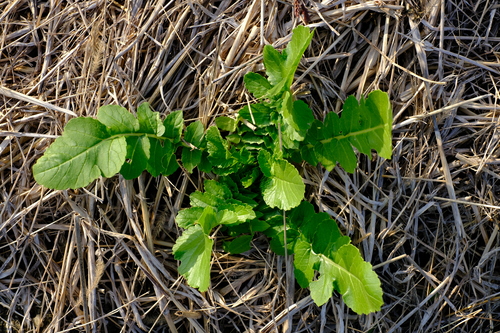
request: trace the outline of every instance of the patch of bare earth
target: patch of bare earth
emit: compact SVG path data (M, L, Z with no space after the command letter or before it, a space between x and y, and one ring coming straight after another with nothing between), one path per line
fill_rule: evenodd
M187 195L202 184L203 174L178 172L174 176L154 178L146 174L131 182L118 177L98 180L82 190L52 191L35 184L30 168L73 116L95 116L100 105L119 104L133 111L141 101L149 101L163 115L181 108L188 122L199 118L208 126L217 115L232 115L252 99L242 86L244 73L262 70L262 47L269 42L279 48L288 42L292 28L302 21L294 16L291 1L264 0L240 1L163 0L141 1L39 1L13 0L0 2L0 332L498 332L500 328L500 202L500 92L500 4L492 0L303 1L316 35L297 71L296 92L321 119L329 111L339 112L347 95L364 95L377 88L388 92L394 105L393 160L361 157L358 170L351 175L336 167L330 174L320 167L303 166L301 172L308 185L307 199L334 217L381 277L385 304L380 312L362 316L353 314L336 294L321 308L312 303L308 291L295 286L293 277L285 274L285 259L272 254L264 237L256 237L253 250L237 256L222 252L220 235L213 255L211 288L204 294L190 287L177 273L178 263L172 258L172 245L181 232L174 222L176 211L187 206Z

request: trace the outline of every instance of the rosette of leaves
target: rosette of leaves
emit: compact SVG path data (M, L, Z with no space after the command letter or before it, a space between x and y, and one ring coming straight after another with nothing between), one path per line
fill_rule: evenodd
M222 229L228 236L224 242L224 250L239 253L250 249L254 233L263 232L271 238L271 249L283 255L285 246L294 257L295 275L300 286L310 288L312 298L319 305L325 304L335 290L339 292L348 306L358 313L369 313L379 310L383 302L380 281L369 263L364 261L358 249L350 243L350 238L342 235L335 221L327 213L316 213L312 205L304 200L305 186L297 166L304 160L313 165L321 164L330 171L338 164L351 173L357 166L357 152L370 155L374 149L383 158L391 158L392 109L386 93L377 90L358 100L352 96L346 100L341 114L328 113L323 120L314 119L312 111L304 101L296 99L291 89L295 74L303 55L314 35L307 27L297 27L285 49L280 52L269 45L264 47L263 60L266 76L256 73L247 73L244 78L245 85L257 101L243 107L235 117L216 117L215 124L206 129L198 120L185 127L182 111L171 112L164 120L145 103L140 105L135 115L118 106L104 106L98 111L97 118L77 118L69 121L62 136L55 141L32 168L36 181L49 188L62 189L83 187L99 177L110 177L119 172L127 179L136 178L145 170L154 176L172 174L181 165L190 173L196 168L208 174L202 190L190 194L190 207L179 212L175 220L184 231L173 247L174 257L180 261L179 271L190 285L204 291L209 288L211 254L214 249L214 231Z

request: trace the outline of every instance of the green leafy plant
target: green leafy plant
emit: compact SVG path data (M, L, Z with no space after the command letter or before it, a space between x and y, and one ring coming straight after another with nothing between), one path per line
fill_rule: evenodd
M309 287L313 299L319 306L328 301L334 290L342 294L345 303L357 313L362 314L378 311L383 303L380 281L369 263L365 261L348 236L342 235L335 221L326 213L316 213L313 205L304 200L305 186L297 166L304 160L314 166L320 163L329 171L338 163L348 172L353 172L357 164L356 150L369 156L374 148L384 158L391 158L392 109L386 93L375 91L359 101L351 95L345 102L341 116L331 111L323 121L315 119L311 110L305 102L296 99L291 89L296 69L313 36L307 27L297 27L288 46L281 53L269 45L264 47L263 58L267 78L257 73L247 73L244 78L245 87L256 97L257 102L243 107L234 118L219 116L207 130L198 120L185 127L182 111L171 112L164 120L145 103L140 105L135 115L118 106L102 106L96 118L76 118L69 121L62 136L55 140L33 167L34 178L41 184L52 189L80 188L101 176L108 177L120 172L126 180L136 178L146 169L153 176L173 174L179 166L179 160L189 173L196 168L207 174L203 190L190 193L190 207L180 211L175 220L184 231L173 247L174 258L181 261L179 271L190 285L204 292L210 286L210 264L215 232L221 229L227 235L223 245L226 251L240 253L250 249L254 233L263 233L270 237L271 248L278 254L294 254L295 277L302 288Z

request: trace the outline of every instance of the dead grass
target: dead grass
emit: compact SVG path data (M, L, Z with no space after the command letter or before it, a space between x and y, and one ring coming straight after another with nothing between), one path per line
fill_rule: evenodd
M362 158L357 172L351 176L338 167L330 174L319 168L305 167L303 175L310 185L307 198L336 218L375 267L383 283L386 303L380 312L365 316L354 316L336 295L320 309L310 301L307 290L295 289L292 277L285 275L285 260L269 252L266 238L255 238L255 248L241 256L231 256L221 251L214 253L212 286L205 294L189 287L177 274L170 248L180 232L173 219L189 192L200 185L203 176L180 173L168 178L152 178L146 175L132 182L120 178L102 179L82 190L52 192L34 183L31 166L74 115L94 117L99 106L115 103L133 110L144 99L164 114L182 108L189 119L201 119L209 125L215 115L234 113L251 98L241 84L244 73L262 69L260 53L264 44L285 45L297 21L289 1L187 1L57 1L0 1L0 332L500 332L499 204L500 192L499 104L500 60L500 7L496 1L420 0L303 1L317 34L299 69L296 90L320 118L330 111L340 111L342 100L351 94L360 95L379 88L390 93L394 110L394 157L390 161Z

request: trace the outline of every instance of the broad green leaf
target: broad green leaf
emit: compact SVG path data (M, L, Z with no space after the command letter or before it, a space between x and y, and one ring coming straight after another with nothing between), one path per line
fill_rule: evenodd
M250 222L251 232L255 233L256 232L262 232L266 230L270 227L270 225L264 221L258 220L254 220Z
M177 162L173 145L171 141L167 140L162 142L158 139L150 138L150 155L146 168L151 175L155 177L161 174L165 176L171 175L172 173L176 171L179 166Z
M197 224L185 230L181 236L177 239L175 244L173 247L174 258L181 261L181 264L178 269L179 273L186 278L190 286L197 288L202 292L207 290L210 284L210 268L211 254L213 246L213 241L208 235L204 233L201 226Z
M83 117L71 119L66 126L62 136L55 140L33 167L34 178L40 184L51 189L74 189L86 186L91 182L101 176L110 177L119 172L126 158L127 144L124 136L111 137L104 125L95 119Z
M184 122L182 109L168 114L163 123L165 130L163 136L171 139L173 143L178 143L181 139Z
M216 126L220 129L224 131L233 132L236 130L237 126L237 121L234 119L229 117L221 116L215 119Z
M106 126L110 134L114 134L131 133L137 132L140 128L139 123L135 116L126 109L120 106L114 105L107 105L99 108L97 115L97 120Z
M244 77L244 81L246 89L256 97L254 98L260 98L267 94L267 93L272 87L268 80L260 74L249 72Z
M146 168L150 155L150 141L148 137L144 136L130 136L126 138L127 144L127 154L125 163L121 166L120 173L126 179L133 179L139 177Z
M251 241L253 237L252 235L242 235L229 242L224 242L223 246L225 251L232 254L239 254L247 251L251 249Z
M137 118L139 122L140 126L140 133L146 133L153 134L157 136L162 136L165 131L165 127L160 119L159 113L151 111L149 103L144 102L138 107L137 114Z
M299 205L304 197L305 190L305 186L300 175L295 167L285 160L280 159L276 160L271 160L271 168L270 177L264 180L261 184L261 188L264 200L269 207L278 207L279 209L288 210Z
M333 286L341 293L344 301L352 310L359 314L367 314L372 312L379 311L383 303L381 286L380 281L377 275L373 270L371 265L363 260L357 248L350 244L341 247L335 254L334 260L320 254L320 266L319 270L320 274L318 280L310 283L311 296L318 306L324 304L331 296L333 290Z
M179 211L175 219L179 227L183 228L187 228L195 224L201 215L203 213L204 209L203 207L191 207Z

